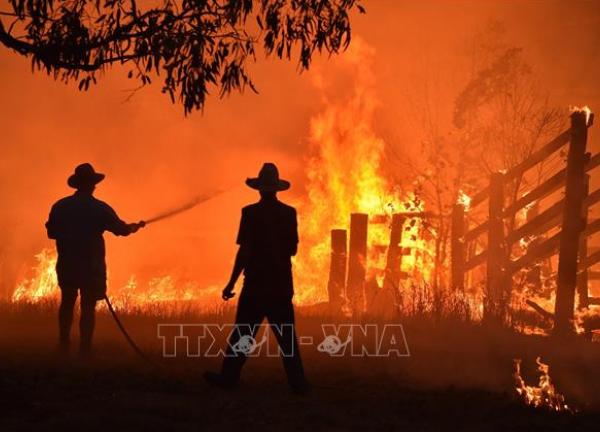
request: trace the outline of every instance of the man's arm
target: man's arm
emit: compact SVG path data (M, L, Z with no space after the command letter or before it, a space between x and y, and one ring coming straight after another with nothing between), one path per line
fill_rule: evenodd
M234 290L236 282L246 266L248 254L247 251L247 247L241 244L237 252L231 276L229 281L222 293L222 297L224 300L228 300L234 296L233 290Z
M56 208L57 207L53 206L50 212L48 220L45 225L47 231L47 235L49 239L51 239L56 240L58 235L56 224L57 226L56 219Z
M236 283L239 277L246 267L251 243L249 228L249 218L247 208L242 209L242 214L236 242L239 246L230 279L222 293L222 298L227 301L235 295L233 292Z
M110 206L106 205L105 209L105 229L110 232L118 236L127 236L138 231L141 228L145 226L145 222L141 221L137 223L127 223L122 220L118 217L116 213Z

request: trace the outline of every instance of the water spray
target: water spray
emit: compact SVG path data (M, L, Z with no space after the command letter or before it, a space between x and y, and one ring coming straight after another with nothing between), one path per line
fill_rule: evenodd
M212 199L220 195L226 191L224 190L217 190L216 192L200 195L185 204L180 206L163 212L158 214L144 221L145 225L146 225L167 219L192 209L199 205Z

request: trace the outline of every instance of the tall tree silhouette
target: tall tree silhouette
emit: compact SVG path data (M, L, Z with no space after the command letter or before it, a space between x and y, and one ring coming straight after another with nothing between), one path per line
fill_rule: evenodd
M143 87L151 82L151 76L159 76L163 81L162 91L170 96L171 100L182 103L186 114L193 110L203 108L211 88L223 96L234 90L241 91L248 87L256 91L248 71L248 63L255 61L257 47L262 46L267 54L287 59L298 58L300 70L308 69L314 52L339 53L350 44L351 31L349 14L355 9L364 12L359 0L162 0L137 2L133 0L8 0L12 10L0 12L0 42L17 53L31 58L33 70L41 70L65 82L78 82L79 90L87 90L91 83L96 83L97 74L116 64L121 64L128 68L128 77L137 80Z

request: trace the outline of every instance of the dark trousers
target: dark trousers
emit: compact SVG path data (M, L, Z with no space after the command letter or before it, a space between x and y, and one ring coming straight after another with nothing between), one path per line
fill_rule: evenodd
M242 368L247 358L242 352L236 351L231 347L236 347L241 338L245 336L252 336L255 340L260 325L265 318L267 318L279 345L285 371L290 385L294 386L303 385L305 381L304 371L297 341L295 326L294 310L291 300L277 300L254 298L247 296L242 292L238 305L236 316L236 329L231 333L222 367L222 375L233 382L238 382Z
M81 315L79 324L80 334L80 349L84 354L90 351L95 322L95 318L96 296L88 293L88 290L81 289L81 294L80 305ZM70 342L70 335L73 319L74 307L78 294L78 289L70 287L61 287L61 301L59 309L59 340L61 348L64 350L68 349Z

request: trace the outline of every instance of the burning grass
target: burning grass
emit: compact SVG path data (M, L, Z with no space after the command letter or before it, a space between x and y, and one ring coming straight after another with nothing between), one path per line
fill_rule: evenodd
M165 317L190 316L205 313L219 313L225 307L235 307L234 302L224 305L220 298L219 287L200 288L192 281L180 281L169 275L150 278L144 286L132 275L126 284L120 287L109 286L108 292L115 309L133 315L145 315ZM484 298L482 294L483 287L477 286L465 292L436 289L425 281L409 280L403 282L396 293L378 287L366 301L374 306L365 315L377 319L401 319L413 317L441 319L446 318L467 322L481 322ZM39 305L42 309L57 307L60 295L55 272L56 256L53 250L45 249L35 256L36 263L28 275L18 284L10 300L15 306L24 307ZM554 297L531 296L525 291L514 294L507 323L513 330L528 334L549 334L552 327L551 320L535 312L524 301L532 297L544 308L549 311L553 310ZM598 321L598 312L594 308L577 312L579 333L585 333L584 324ZM297 304L306 307L307 311L322 313L328 310L327 303L306 303L301 300ZM100 308L106 308L102 302Z
M186 281L181 282L169 275L150 278L145 286L141 285L133 274L124 286L118 287L109 287L108 291L112 302L116 309L134 314L148 314L158 316L168 316L187 315L193 312L217 310L223 306L220 297L220 290L215 287L200 289L194 282ZM24 278L18 285L12 295L11 302L17 305L38 305L45 306L58 304L60 293L55 270L56 262L56 253L49 249L45 249L35 256L36 264L31 270L29 277Z
M151 278L145 286L141 286L133 275L123 287L109 286L108 293L113 304L118 311L133 315L165 317L188 316L209 313L218 313L225 307L220 297L220 288L199 289L193 282L179 282L171 276L167 276ZM388 290L378 288L369 301L377 305L366 315L376 319L412 317L434 318L449 317L468 322L481 320L481 299L474 294L465 294L460 292L436 291L427 282L412 282L403 284L396 296ZM30 275L19 283L11 298L11 302L17 307L29 307L37 305L43 309L56 307L59 301L60 293L55 273L56 257L55 252L47 249L36 255L36 264L31 270ZM296 301L300 306L306 306L306 310L321 313L328 310L327 303L307 304ZM234 307L234 303L230 302L227 307ZM100 309L105 308L104 303L100 303Z

